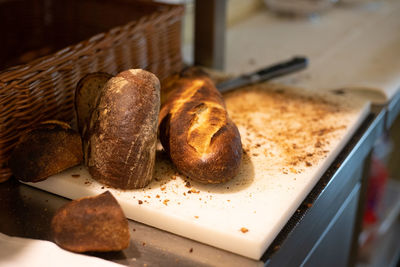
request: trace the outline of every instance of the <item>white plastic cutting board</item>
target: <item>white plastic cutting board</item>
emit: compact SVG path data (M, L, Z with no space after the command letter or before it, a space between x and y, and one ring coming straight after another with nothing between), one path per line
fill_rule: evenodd
M239 128L245 153L239 175L230 182L219 185L204 185L189 180L179 175L163 152L158 151L154 181L144 189L121 191L105 187L93 180L83 166L75 167L41 182L29 185L72 199L99 194L109 189L117 199L128 218L183 236L254 259L259 259L270 244L347 142L369 111L369 103L347 95L326 94L321 96L313 96L305 90L286 88L279 85L264 84L234 92L225 95L226 103L231 116Z

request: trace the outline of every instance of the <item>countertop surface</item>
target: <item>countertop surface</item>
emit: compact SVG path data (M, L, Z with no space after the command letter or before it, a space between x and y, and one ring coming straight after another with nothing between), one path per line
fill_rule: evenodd
M286 59L295 55L302 55L308 57L310 61L310 66L306 71L281 78L276 80L284 84L290 84L318 91L343 88L361 89L360 95L378 103L384 103L389 100L399 91L400 79L400 21L400 2L395 0L381 0L357 5L339 4L319 15L311 17L282 17L263 9L251 17L230 27L227 32L226 49L226 72L236 74L249 72Z

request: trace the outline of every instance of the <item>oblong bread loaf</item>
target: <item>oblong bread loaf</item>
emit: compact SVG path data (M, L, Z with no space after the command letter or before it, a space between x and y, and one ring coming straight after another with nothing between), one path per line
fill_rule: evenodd
M139 69L131 69L120 73L108 81L103 88L92 115L87 133L84 137L85 147L85 160L92 177L102 183L116 188L125 189L143 188L151 181L154 169L157 135L157 127L160 104L160 84L158 78L152 73Z
M222 96L206 73L195 68L189 69L182 73L180 78L169 84L170 88L162 88L170 93L160 112L159 125L160 140L164 148L179 171L194 180L204 183L222 183L230 180L237 175L242 159L242 147L240 134L236 126L229 116Z

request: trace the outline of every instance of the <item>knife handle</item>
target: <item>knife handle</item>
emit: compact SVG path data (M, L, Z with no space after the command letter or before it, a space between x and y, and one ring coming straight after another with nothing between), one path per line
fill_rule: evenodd
M308 64L308 59L304 57L295 57L290 60L283 62L270 66L267 67L246 75L253 83L264 81L277 77L285 75L302 69L306 68Z
M290 60L278 63L273 65L251 73L242 75L240 76L217 84L217 88L220 92L224 93L237 88L261 82L277 77L281 76L303 69L307 67L308 63L307 58L303 57L295 57Z

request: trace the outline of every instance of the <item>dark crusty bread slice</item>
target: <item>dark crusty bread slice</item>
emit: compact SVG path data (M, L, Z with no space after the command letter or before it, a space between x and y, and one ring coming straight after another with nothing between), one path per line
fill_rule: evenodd
M51 227L54 241L61 247L67 250L75 252L98 252L119 251L129 247L130 237L128 222L119 204L110 192L107 191L97 196L87 197L71 201L59 209L52 218Z
M17 179L26 182L37 182L45 179L64 170L79 164L83 161L82 145L80 135L75 131L66 123L59 121L54 120L43 122L37 126L29 130L23 134L11 154L8 165Z
M164 148L179 171L192 179L205 183L221 183L232 179L238 173L242 157L242 148L240 135L238 129L228 115L222 95L218 91L207 74L198 69L192 68L182 73L180 78L168 84L169 88L163 88L169 95L160 112L159 125L160 140Z
M75 108L77 120L78 129L81 135L83 136L90 119L91 111L92 113L94 106L95 108L96 101L101 91L101 90L108 80L112 78L112 75L102 72L97 72L93 73L90 73L81 78L78 83L75 92Z
M120 73L109 80L103 88L92 115L87 132L83 138L84 146L85 162L92 177L102 183L116 188L125 189L141 188L145 186L151 181L154 169L156 149L158 117L160 105L160 86L158 78L152 73L139 69L131 69Z

